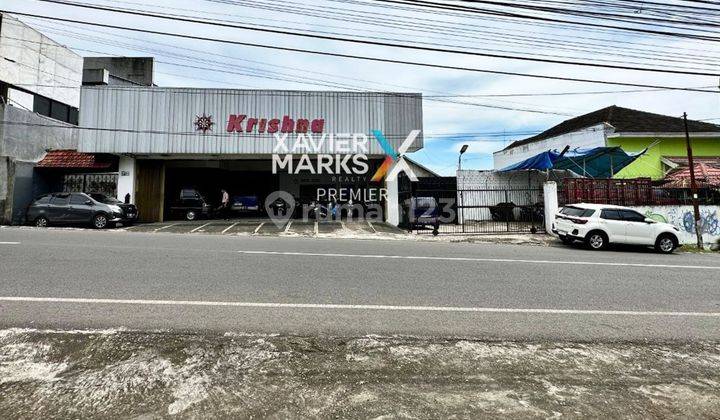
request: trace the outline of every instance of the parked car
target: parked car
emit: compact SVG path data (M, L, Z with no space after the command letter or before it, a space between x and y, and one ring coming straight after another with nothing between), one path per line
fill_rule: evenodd
M563 207L555 216L555 220L552 231L557 234L562 241L567 244L577 241L583 241L588 248L595 250L605 249L610 243L648 246L652 246L660 253L672 253L674 249L680 246L678 237L679 229L672 225L653 220L632 209L618 206L598 204L574 204Z
M233 196L231 200L231 205L230 209L235 212L242 213L255 213L260 214L262 208L258 196L252 195L247 195L243 196Z
M102 229L119 222L126 223L135 221L137 217L137 208L133 205L125 205L116 200L101 194L93 194L93 196L83 193L55 193L42 196L31 203L26 212L26 221L40 227L46 227L52 224L64 225L79 224L91 224L94 228Z
M170 215L181 215L185 219L189 221L195 220L200 217L208 217L212 211L211 205L206 201L198 190L190 188L180 190L178 199L172 202L169 208Z

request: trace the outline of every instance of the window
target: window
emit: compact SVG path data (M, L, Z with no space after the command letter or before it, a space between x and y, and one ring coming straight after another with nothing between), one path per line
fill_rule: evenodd
M635 211L629 210L620 210L620 213L623 219L623 220L633 222L644 222L645 220L645 216Z
M69 195L64 194L66 195L57 195L52 198L51 203L52 205L63 206L68 204L69 199Z
M34 100L33 111L41 115L50 116L51 112L51 100L47 98L41 96L35 95Z
M77 205L84 205L87 200L88 202L88 198L83 195L79 194L72 194L70 197L70 204Z
M571 207L564 207L559 213L569 216L576 217L591 217L596 211L592 209L585 209L569 206Z
M51 105L51 110L50 117L59 121L68 122L69 118L69 107L61 103L52 100Z
M50 203L50 200L51 196L47 195L36 200L35 204L38 205L45 205Z
M620 214L618 210L610 209L603 209L601 213L601 217L602 219L611 220L622 220Z
M73 107L69 108L69 117L67 122L74 125L78 125L79 121L79 112L77 108L71 108Z

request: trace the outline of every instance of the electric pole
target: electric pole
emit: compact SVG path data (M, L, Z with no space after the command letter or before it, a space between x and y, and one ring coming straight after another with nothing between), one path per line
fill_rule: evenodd
M697 245L699 249L703 249L703 240L700 219L700 215L698 199L697 188L691 142L689 134L687 119L687 115L685 112L683 115L685 132L687 149L688 160L690 171L691 190L694 213L694 223L697 240Z

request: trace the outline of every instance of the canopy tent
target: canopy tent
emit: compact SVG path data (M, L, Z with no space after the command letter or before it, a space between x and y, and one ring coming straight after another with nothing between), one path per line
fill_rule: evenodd
M549 150L531 157L525 160L498 170L502 172L521 170L570 170L584 177L599 178L609 178L630 164L647 151L647 149L637 153L628 153L619 147L597 147L588 149L575 148L564 153L554 150Z

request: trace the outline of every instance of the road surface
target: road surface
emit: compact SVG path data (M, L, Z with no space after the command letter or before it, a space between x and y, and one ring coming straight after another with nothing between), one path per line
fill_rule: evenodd
M376 241L265 237L155 234L137 232L4 228L0 230L0 328L25 327L68 329L124 327L135 330L233 331L258 333L325 334L343 336L386 334L524 340L717 340L720 336L720 258L716 255L678 254L666 256L644 251L593 252L577 248L448 243L401 240Z

